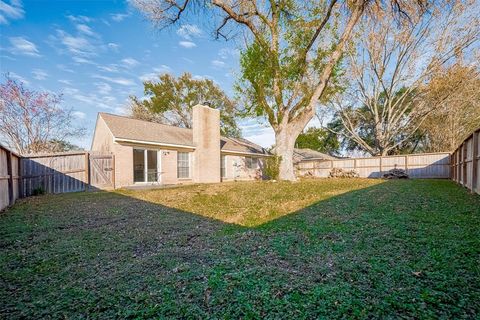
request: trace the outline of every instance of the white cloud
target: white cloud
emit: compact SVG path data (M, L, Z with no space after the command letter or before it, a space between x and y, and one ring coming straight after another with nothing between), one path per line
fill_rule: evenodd
M93 31L88 25L84 24L78 24L77 23L76 28L79 32L90 36L94 36L97 35Z
M111 49L113 51L118 52L118 50L120 46L118 44L114 43L108 43L107 45L109 49Z
M259 125L254 128L241 126L240 126L244 134L245 138L265 148L267 148L275 144L275 135L273 129L270 127L263 127Z
M88 23L93 21L90 17L79 15L80 16L68 15L67 17L71 22L78 23Z
M182 26L177 30L177 34L181 37L187 40L192 40L192 38L198 37L202 35L202 31L198 26L194 25L187 24Z
M39 69L35 69L33 70L32 71L33 77L38 80L44 80L48 77L48 73L43 70Z
M110 65L98 66L98 67L101 71L110 72L116 73L119 72L119 66L115 64L108 64Z
M57 67L59 69L66 72L73 73L74 73L74 71L66 66L62 64L58 64Z
M229 48L223 48L219 50L218 55L221 59L226 60L232 57L237 58L239 57L240 53L241 52L237 49Z
M168 66L166 65L162 65L153 69L153 72L142 74L139 78L142 82L149 81L153 81L158 80L158 76L165 73L172 73L172 69Z
M224 61L218 60L214 60L210 62L214 67L218 68L222 68L226 66L226 63Z
M112 20L116 22L120 22L124 20L126 18L130 16L130 14L124 13L115 13L117 14L112 14L110 15Z
M112 88L108 83L102 82L98 82L100 83L95 83L95 85L99 93L103 95L107 95L111 93Z
M192 78L196 80L203 80L207 79L210 80L215 81L213 77L209 75L194 75Z
M134 86L135 84L135 82L129 79L118 77L110 77L99 75L93 75L94 78L101 79L112 83L121 85L126 86Z
M127 107L125 106L119 106L121 107L116 107L112 110L117 114L124 115L128 115L129 113L129 111Z
M28 80L18 74L17 74L14 72L9 72L8 75L12 78L19 81L25 83L23 84L28 85L31 83Z
M71 59L75 62L79 64L86 64L95 65L95 64L92 60L81 57L80 57L75 56Z
M10 37L9 40L12 46L10 47L9 51L14 54L19 54L29 56L39 57L40 55L38 50L35 44L27 40L23 37Z
M139 64L139 63L136 59L129 57L130 58L126 58L120 61L122 62L130 68L131 67L133 67Z
M57 30L57 34L61 43L63 44L67 51L74 55L84 57L90 57L96 55L96 49L94 45L90 41L90 40L82 36L74 36L62 30Z
M113 111L118 104L116 98L111 96L100 96L93 93L87 94L89 95L84 94L77 89L73 88L65 88L63 92L68 95L75 100L79 101L96 108L100 108L108 110Z
M77 31L76 34L71 34L61 29L57 29L55 35L50 35L48 38L48 42L57 50L59 54L68 54L75 62L83 64L91 64L96 65L92 58L112 47L108 44L103 43L100 36L92 30L89 26L84 23L74 23ZM75 17L71 21L90 21L90 18L85 17L81 18Z
M4 1L0 0L0 24L8 24L10 19L11 20L16 20L21 19L24 17L25 13L22 6L21 2L17 0L10 0L8 4L6 1Z
M67 95L73 95L79 93L79 90L75 88L67 87L65 88L63 88L62 92Z
M84 119L86 118L86 114L83 112L79 111L76 111L72 112L73 117L77 118L78 119Z
M181 41L180 40L179 45L186 48L191 48L196 47L196 44L194 42L188 41Z
M70 85L72 85L72 81L67 79L61 79L57 80L57 81L63 84Z

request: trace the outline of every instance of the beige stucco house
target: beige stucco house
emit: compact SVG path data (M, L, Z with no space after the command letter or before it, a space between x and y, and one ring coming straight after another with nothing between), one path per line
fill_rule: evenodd
M233 180L251 180L262 177L262 170L265 158L270 155L265 149L245 139L229 138L220 136L220 118L219 111L202 105L193 106L193 116L192 129L182 128L105 113L98 114L91 150L100 153L112 153L115 157L115 187L121 187L153 183L166 184L193 183L212 183Z

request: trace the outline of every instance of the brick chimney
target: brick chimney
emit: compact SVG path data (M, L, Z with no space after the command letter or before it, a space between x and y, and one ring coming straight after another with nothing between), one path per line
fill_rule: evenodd
M192 125L193 135L193 141L196 148L194 153L193 170L193 178L194 182L203 183L213 183L221 181L220 174L220 112L207 106L199 104L193 107L193 121Z

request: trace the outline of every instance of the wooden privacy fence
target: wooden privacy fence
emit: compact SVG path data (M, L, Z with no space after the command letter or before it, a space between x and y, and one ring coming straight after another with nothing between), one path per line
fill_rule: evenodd
M88 190L93 189L109 189L115 187L114 162L114 156L110 154L97 154L86 152L73 152L24 156L20 156L5 148L0 146L0 210L13 203L18 198L30 196L36 193L62 193Z
M474 192L480 194L480 129L478 129L470 135L452 154L452 180L458 183Z
M450 154L446 152L443 153L431 153L402 155L377 157L359 158L352 158L329 160L318 160L302 161L297 164L297 171L300 176L307 176L320 177L324 178L328 177L332 168L339 168L349 170L356 170L361 178L381 178L385 173L394 168L403 169L413 178L450 178Z
M0 210L1 210L15 202L15 200L19 198L19 176L20 156L13 152L0 145Z

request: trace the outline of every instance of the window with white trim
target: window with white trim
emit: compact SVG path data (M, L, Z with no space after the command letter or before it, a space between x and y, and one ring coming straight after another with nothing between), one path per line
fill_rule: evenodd
M190 176L190 153L188 152L177 152L177 177L180 178L189 178Z
M255 158L249 157L245 157L245 160L246 168L251 169L257 169L257 159Z
M226 176L226 156L221 156L221 178L225 178Z

